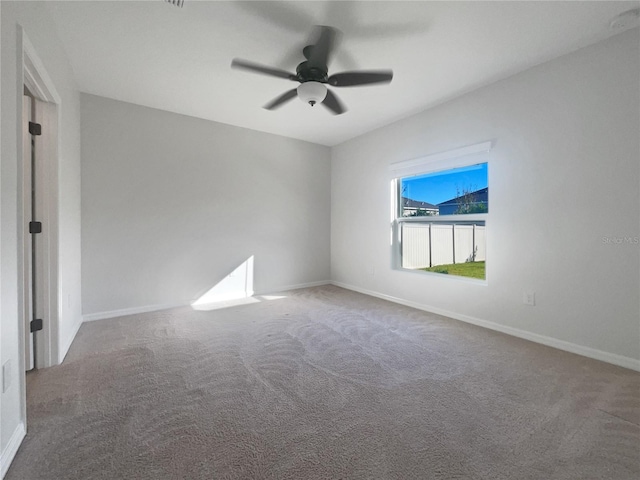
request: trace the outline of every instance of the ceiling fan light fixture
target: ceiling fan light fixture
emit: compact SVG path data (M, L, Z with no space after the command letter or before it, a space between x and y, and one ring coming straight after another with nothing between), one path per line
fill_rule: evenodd
M327 94L327 87L322 83L314 81L309 81L300 84L297 88L297 92L298 96L303 102L307 103L313 107L316 103L321 103L325 98Z

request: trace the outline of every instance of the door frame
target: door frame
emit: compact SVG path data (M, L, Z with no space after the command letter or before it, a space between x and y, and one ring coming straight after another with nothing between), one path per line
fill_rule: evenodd
M61 108L61 98L34 47L23 28L19 24L17 30L18 70L16 90L18 105L22 105L23 92L25 85L34 97L51 105L46 121L51 124L51 134L44 147L47 160L44 164L44 177L48 180L37 190L42 199L42 218L37 220L49 226L39 235L44 245L43 257L44 261L40 294L45 319L38 343L37 368L47 367L59 364L59 270L58 265L59 253L59 184L58 180ZM29 293L24 289L26 270L25 255L31 255L27 248L29 243L27 226L32 212L24 210L31 202L24 199L32 194L24 188L23 168L18 168L18 193L17 197L19 226L18 231L18 286L19 330L21 341L19 345L20 372L23 390L22 400L23 414L26 420L26 391L25 358L27 322L25 318L25 298ZM17 156L22 165L24 156L22 136L23 132L23 109L18 107L18 152Z

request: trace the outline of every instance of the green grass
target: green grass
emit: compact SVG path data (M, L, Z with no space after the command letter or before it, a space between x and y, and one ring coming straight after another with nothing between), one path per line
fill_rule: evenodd
M471 262L456 264L440 265L423 269L421 270L452 275L470 277L474 278L485 279L485 261L479 262Z

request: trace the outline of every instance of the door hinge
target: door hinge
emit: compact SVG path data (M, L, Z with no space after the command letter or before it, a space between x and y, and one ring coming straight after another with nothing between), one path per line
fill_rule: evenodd
M34 221L30 221L29 224L29 233L32 234L37 234L42 233L42 223L40 222Z
M29 122L29 133L32 135L38 136L42 134L42 129L40 124L33 122Z
M43 329L43 320L41 319L35 319L30 322L30 332L34 332L39 331Z

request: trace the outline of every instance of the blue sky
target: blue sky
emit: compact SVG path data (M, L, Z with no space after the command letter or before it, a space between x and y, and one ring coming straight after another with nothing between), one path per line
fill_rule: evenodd
M403 179L401 187L402 196L415 200L428 202L434 205L456 197L457 195L456 187L461 191L464 189L479 190L488 186L487 163L437 172Z

